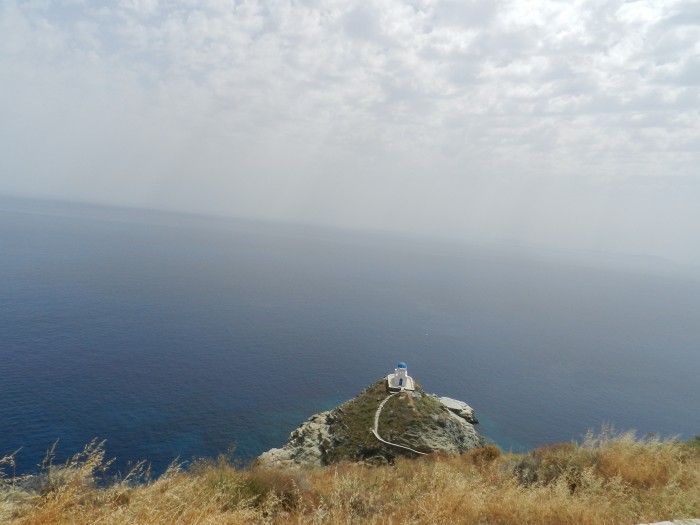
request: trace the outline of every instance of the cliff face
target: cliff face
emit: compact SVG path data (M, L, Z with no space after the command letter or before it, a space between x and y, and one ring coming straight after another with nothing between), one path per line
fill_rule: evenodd
M391 462L398 456L414 457L424 453L438 452L459 453L484 445L484 441L474 428L475 418L472 410L466 403L425 393L419 384L414 392L401 392L388 398L385 379L366 388L361 394L333 410L315 414L291 433L289 440L282 448L271 450L262 454L257 461L264 465L315 465L322 466L344 461L383 463ZM385 399L386 400L377 419L377 410Z

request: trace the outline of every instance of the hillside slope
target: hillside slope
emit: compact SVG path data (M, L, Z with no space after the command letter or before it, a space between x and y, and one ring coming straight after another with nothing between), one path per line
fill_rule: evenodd
M324 466L344 461L381 463L391 463L399 457L413 457L434 452L461 453L484 445L484 439L475 431L473 413L469 411L460 416L448 408L437 396L427 394L418 383L414 392L404 391L391 395L387 388L385 380L380 380L366 388L362 393L333 410L313 415L290 435L290 439L283 448L270 450L259 457L258 462L264 465L303 465ZM376 424L377 434L373 433Z

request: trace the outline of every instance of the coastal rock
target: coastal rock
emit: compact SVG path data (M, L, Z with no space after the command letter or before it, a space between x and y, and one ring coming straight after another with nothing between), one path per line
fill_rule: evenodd
M316 466L323 466L327 464L326 451L333 447L333 437L330 430L330 425L334 420L332 411L326 411L314 415L292 432L288 441L282 448L274 448L262 454L257 460L259 464L266 465L285 466L302 464Z
M478 420L474 417L474 410L467 403L447 397L439 397L438 399L442 405L443 405L451 411L471 424L478 424Z
M426 394L418 384L414 392L399 392L389 397L385 381L381 380L365 389L361 394L333 410L319 413L312 416L291 433L288 442L281 448L274 448L262 454L256 461L259 466L281 466L300 465L323 466L343 461L378 463L390 463L400 456L414 457L434 452L461 453L484 445L484 440L476 431L470 421L475 421L473 409L463 402ZM382 406L378 418L376 411Z
M449 411L435 414L431 419L434 425L426 424L407 431L402 436L390 431L386 434L392 438L393 443L411 445L414 449L430 452L439 452L455 454L462 453L484 445L484 440L476 431L473 426L464 419Z

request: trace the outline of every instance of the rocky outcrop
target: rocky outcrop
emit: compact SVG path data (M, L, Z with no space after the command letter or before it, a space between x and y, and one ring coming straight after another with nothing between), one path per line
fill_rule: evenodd
M387 397L386 382L382 380L370 386L355 398L332 410L315 414L291 433L288 442L281 448L274 448L262 454L257 460L258 464L268 466L310 465L323 466L342 461L356 461L376 463L390 463L400 456L416 457L410 449L423 453L441 452L446 453L461 453L483 445L484 441L473 426L476 422L473 409L463 402L449 398L439 398L434 395L425 393L418 384L414 392L402 392L393 396L384 403L378 421L378 432L386 442L382 442L372 433L375 415L379 406Z
M484 440L476 431L473 425L463 418L451 412L440 411L430 415L431 424L424 424L408 430L401 435L393 432L385 432L387 436L395 435L398 443L405 442L410 443L416 449L429 452L461 453L484 445Z
M288 441L283 448L274 448L262 454L257 460L258 464L279 466L300 465L310 465L321 466L329 464L328 453L335 442L330 427L334 420L333 411L325 411L312 416L291 433Z
M447 397L439 397L438 399L442 405L443 405L451 411L472 424L479 424L478 420L474 417L474 410L467 403Z

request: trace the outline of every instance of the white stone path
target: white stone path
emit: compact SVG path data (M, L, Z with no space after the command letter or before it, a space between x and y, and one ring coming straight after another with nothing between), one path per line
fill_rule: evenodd
M370 430L378 440L385 444L407 450L420 455L427 455L426 453L415 450L409 447L389 442L380 437L378 433L379 416L384 406L388 400L399 392L395 392L388 395L380 404L375 414L374 423L374 428Z

